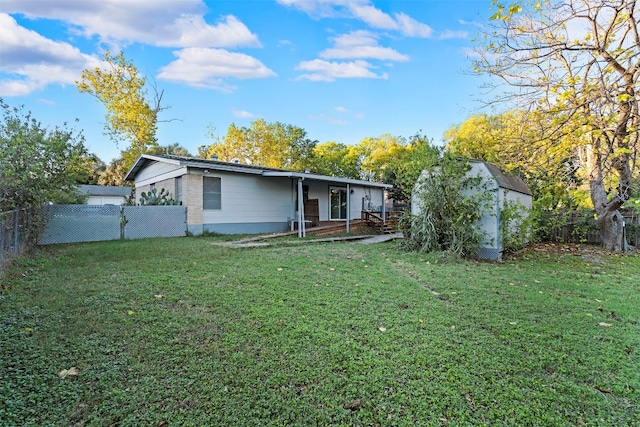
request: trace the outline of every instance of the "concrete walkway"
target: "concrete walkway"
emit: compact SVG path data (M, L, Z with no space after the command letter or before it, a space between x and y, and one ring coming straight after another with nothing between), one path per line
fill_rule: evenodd
M364 244L370 244L381 243L390 241L404 238L403 233L393 233L395 234L390 234L370 236L361 240L357 241L357 243Z
M342 242L346 242L350 241L355 243L366 244L370 244L381 243L403 238L402 233L398 233L385 235L359 235L336 237L330 237L314 239L304 239L273 242L264 241L277 237L287 236L290 233L283 233L281 234L274 234L250 237L235 241L223 242L217 242L213 244L230 247L265 247L279 245L297 245L313 243Z

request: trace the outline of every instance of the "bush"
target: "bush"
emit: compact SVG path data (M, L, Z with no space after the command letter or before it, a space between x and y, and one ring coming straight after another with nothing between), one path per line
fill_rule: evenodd
M502 241L502 248L504 252L513 252L523 248L530 242L534 221L534 217L530 215L526 207L517 201L512 201L506 200L500 210L500 234Z
M479 228L474 226L488 211L488 203L493 202L493 196L486 189L487 185L481 177L470 177L465 174L470 168L468 161L454 158L446 153L436 164L426 169L428 173L422 175L419 182L420 188L417 197L420 215L405 215L399 223L405 237L401 242L401 247L408 250L427 252L444 251L454 255L466 257L476 254L485 235Z
M0 212L22 209L27 210L31 216L28 233L29 239L35 240L44 220L40 210L47 203L65 203L82 200L82 196L77 193L77 183L86 172L82 165L86 151L82 134L67 129L66 125L49 129L42 126L29 112L25 113L21 108L11 108L0 99L0 107L3 117L0 127Z

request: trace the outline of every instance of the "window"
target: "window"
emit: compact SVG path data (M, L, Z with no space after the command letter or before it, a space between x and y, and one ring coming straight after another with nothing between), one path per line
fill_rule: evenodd
M175 200L176 200L182 204L182 178L181 176L175 178Z
M217 177L203 177L203 209L208 210L221 210L221 178Z
M346 207L347 203L347 198L346 189L340 188L330 187L330 220L345 220L347 217Z

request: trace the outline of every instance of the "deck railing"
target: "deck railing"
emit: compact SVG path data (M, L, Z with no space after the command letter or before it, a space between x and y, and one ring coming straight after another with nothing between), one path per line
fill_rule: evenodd
M381 234L390 233L394 231L399 219L402 214L402 211L386 211L383 219L382 212L377 212L362 210L361 219L366 222L367 226L371 227Z

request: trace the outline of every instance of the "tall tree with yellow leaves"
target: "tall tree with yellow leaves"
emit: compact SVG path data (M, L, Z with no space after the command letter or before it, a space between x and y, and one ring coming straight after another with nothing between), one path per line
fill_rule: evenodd
M124 142L130 144L123 152L124 165L121 169L127 170L139 156L158 146L156 137L158 114L167 107L161 107L163 92L159 92L153 87L153 97L149 98L146 78L141 75L133 63L127 60L122 52L114 57L108 50L103 57L105 68L83 69L81 81L76 82L79 91L93 96L106 107L104 131L116 145Z
M495 14L479 39L478 60L474 63L477 72L497 77L496 84L504 95L497 98L512 108L516 105L539 117L538 122L547 124L537 141L547 141L547 153L560 145L567 145L575 151L583 166L600 228L603 245L609 250L624 251L628 248L624 233L624 222L619 209L631 197L633 177L637 172L637 157L640 141L640 3L635 0L520 0L505 4L498 0L493 0ZM608 176L615 176L615 180L608 182Z

